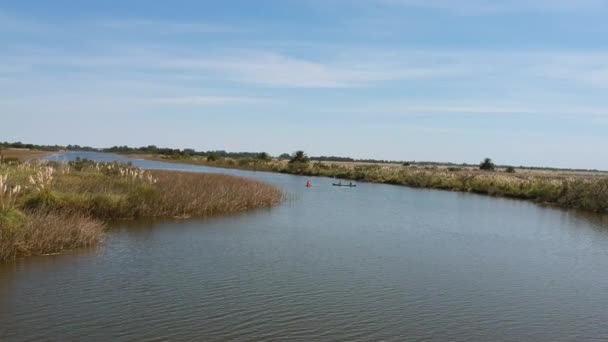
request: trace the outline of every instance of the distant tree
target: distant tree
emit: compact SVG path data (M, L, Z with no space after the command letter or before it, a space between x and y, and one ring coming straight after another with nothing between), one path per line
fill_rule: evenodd
M290 160L289 159L289 163L293 164L294 163L307 163L309 160L308 156L304 153L305 152L300 150L293 153Z
M505 172L510 173L514 173L516 172L514 167L512 166L508 166L505 171Z
M284 154L279 155L278 159L283 160L289 160L291 158L290 154L286 153L282 153Z
M267 153L265 152L261 152L256 155L256 159L260 160L261 161L267 161L271 160L271 156Z
M481 170L487 171L491 171L495 170L495 166L491 158L486 158L480 163L479 168Z
M218 154L214 152L212 152L208 154L206 159L208 160L206 161L214 162L212 161L217 161L219 158Z
M152 153L156 153L158 151L158 147L155 145L148 145L147 147L143 148L142 149L147 152Z

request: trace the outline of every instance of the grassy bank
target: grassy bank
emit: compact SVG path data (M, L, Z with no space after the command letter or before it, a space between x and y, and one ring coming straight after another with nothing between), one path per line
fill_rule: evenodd
M14 163L0 165L0 261L30 255L54 253L99 243L103 237L104 226L108 221L148 217L201 217L239 212L256 208L269 207L280 202L284 196L279 189L264 183L232 176L159 171L145 171L125 165L80 162L68 164L20 164Z
M25 148L2 148L0 151L0 163L26 162L25 161L38 159L54 153L51 151L34 150Z
M551 171L525 171L519 170L511 172L500 170L490 172L466 168L451 168L390 165L320 162L294 163L277 160L268 161L249 159L221 159L210 161L204 158L161 158L157 156L143 156L148 158L174 162L221 167L274 172L312 176L318 176L357 181L401 185L415 187L467 192L528 200L569 208L575 208L598 212L608 212L608 175L603 173L563 172Z

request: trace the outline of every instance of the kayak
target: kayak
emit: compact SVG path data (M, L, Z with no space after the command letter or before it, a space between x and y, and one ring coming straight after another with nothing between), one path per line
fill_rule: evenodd
M337 186L350 187L355 187L358 185L354 184L344 184L332 183L333 186Z

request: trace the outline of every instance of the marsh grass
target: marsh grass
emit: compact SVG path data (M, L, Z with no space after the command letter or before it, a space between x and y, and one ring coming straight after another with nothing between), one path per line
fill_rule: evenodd
M312 176L317 176L368 182L401 185L422 188L431 188L452 191L470 192L487 195L520 199L570 208L599 212L608 212L608 176L604 173L538 172L507 170L510 172L486 171L464 168L453 168L427 167L404 165L390 165L322 162L300 163L291 163L279 160L264 162L249 160L239 162L227 159L210 162L200 159L177 159L161 158L161 160L228 168L234 168Z
M34 150L23 148L6 148L0 150L0 155L3 162L8 163L17 163L24 162L30 160L41 158L50 154L53 152L47 151Z
M11 224L0 227L0 260L9 260L27 256L60 253L67 250L96 245L103 239L105 224L100 221L82 214L41 211L34 211L22 216L18 225Z
M226 175L141 170L127 165L93 163L84 160L69 164L38 164L0 165L4 191L0 198L0 261L28 255L56 253L69 249L94 245L102 239L104 222L141 218L172 218L201 217L239 212L257 208L270 207L282 201L284 196L281 190L262 182Z

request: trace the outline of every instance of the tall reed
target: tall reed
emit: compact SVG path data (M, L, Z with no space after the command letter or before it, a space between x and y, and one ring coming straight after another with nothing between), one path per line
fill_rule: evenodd
M577 173L513 171L507 172L493 172L459 168L449 168L349 163L315 162L305 163L288 163L284 161L264 161L249 159L234 160L225 158L210 162L203 159L187 158L178 159L162 158L167 161L220 167L284 173L301 175L329 177L359 181L390 184L455 191L470 192L487 195L522 199L559 206L598 212L608 212L608 173Z
M85 215L76 213L47 212L37 211L28 213L22 225L13 228L1 227L0 232L0 260L7 260L25 256L51 254L83 247L94 246L103 239L105 226L101 221L93 219Z
M143 217L200 217L232 213L275 205L283 200L283 192L277 188L259 181L224 175L142 170L128 165L95 163L87 161L79 161L68 164L53 164L37 163L0 165L0 261L26 255L54 253L69 249L97 244L102 238L104 223L112 220L131 219Z

